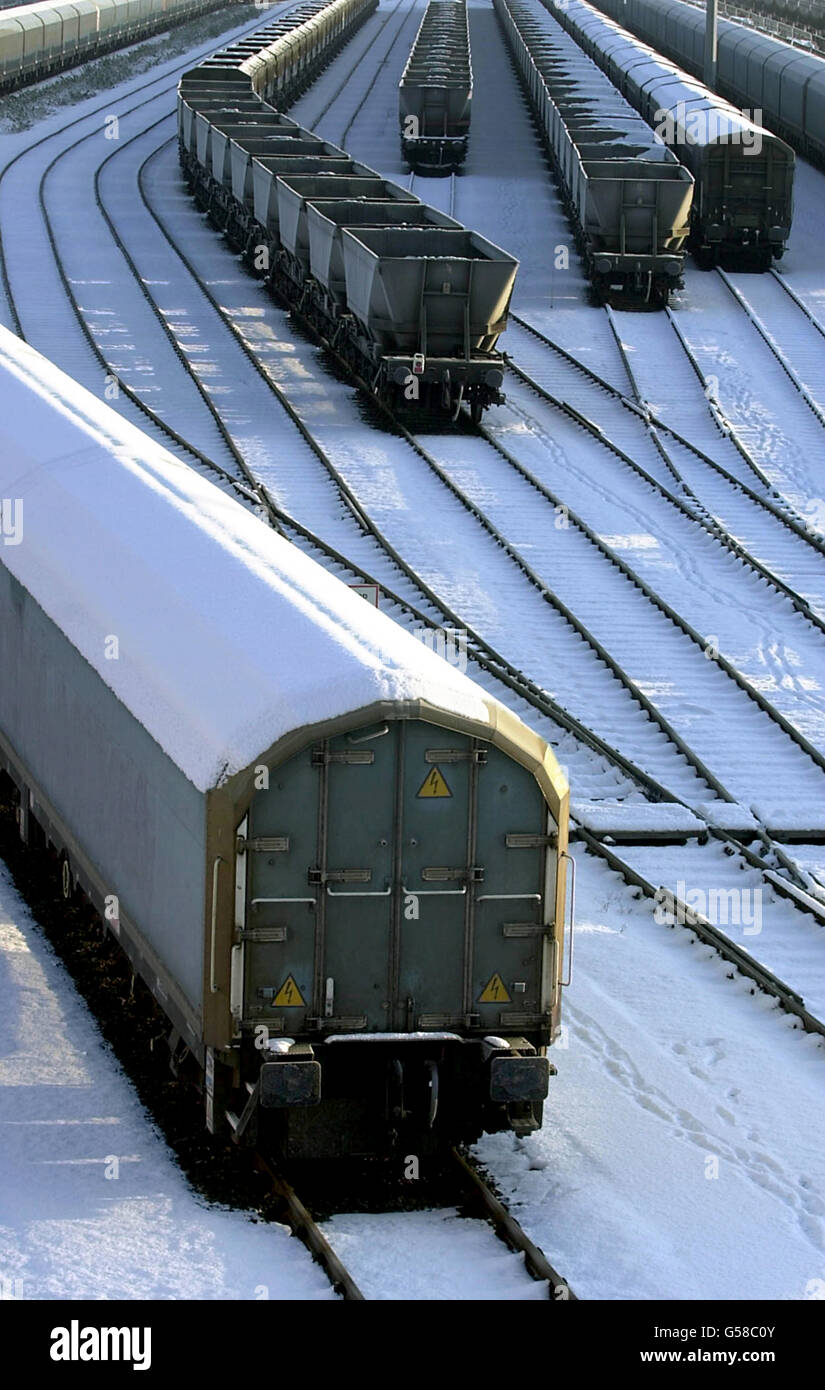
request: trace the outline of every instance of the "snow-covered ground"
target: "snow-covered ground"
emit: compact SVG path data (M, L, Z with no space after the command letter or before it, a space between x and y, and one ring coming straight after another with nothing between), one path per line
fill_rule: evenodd
M33 343L99 395L105 380L62 289L36 193L43 175L43 203L83 317L101 351L165 420L229 469L235 463L111 237L96 190L158 309L219 410L234 444L284 508L342 552L398 587L398 572L355 525L338 489L250 365L226 325L232 323L322 445L354 494L408 562L486 638L578 716L690 804L705 809L714 794L586 644L408 446L368 426L350 388L335 379L188 204L177 177L172 109L181 56L154 67L150 91L135 80L49 112L0 140L0 166L22 154L0 184L0 229L7 272L24 331ZM478 1150L524 1226L582 1297L806 1298L825 1275L825 1159L812 1116L820 1114L825 1050L680 928L670 932L600 861L581 859L575 980L566 998L566 1031L542 1133L525 1142L491 1137ZM823 825L823 772L574 528L556 527L554 507L479 440L425 440L445 471L600 640L736 797L771 824ZM520 461L748 677L819 749L825 749L824 638L781 597L718 547L603 445L513 381L508 406L489 414L492 430ZM618 313L614 321L642 398L733 476L766 493L761 477L817 531L825 531L824 427L720 278L689 267L672 316ZM479 0L470 7L476 94L467 166L457 180L415 180L414 190L521 257L514 305L525 318L628 394L633 392L605 312L589 306L577 255L557 270L553 250L573 241L491 9ZM328 1234L368 1296L454 1297L497 1287L515 1299L536 1293L481 1227L443 1214L334 1218ZM391 177L407 182L396 129L397 83L423 10L423 0L387 0L290 114ZM293 1242L282 1260L279 1232L197 1205L159 1144L133 1173L164 1173L163 1239L179 1253L183 1221L200 1219L194 1247L209 1266L193 1297L255 1296L236 1280L237 1231L277 1267L249 1284L305 1279L294 1296L325 1296L320 1277ZM673 459L698 498L750 551L825 614L825 559L687 451L673 446ZM516 328L501 342L547 388L592 418L661 484L680 490L641 424ZM811 918L767 896L762 933L737 939L825 1014L825 941ZM734 280L815 402L825 407L825 340L770 278L737 276ZM825 327L825 253L820 232L825 176L799 161L794 231L780 273ZM710 848L627 851L658 882L706 890L759 884ZM67 1294L89 1287L41 1254L48 1238L10 1207L8 1275L30 1263L35 1287ZM106 1095L117 1085L121 1112L142 1114L69 988L73 1026L89 1028L85 1068ZM578 749L573 794L581 803L627 796L627 786ZM13 899L20 957L46 961L51 1014L67 1009L57 966ZM103 1206L111 1257L147 1236L140 1202ZM49 1207L60 1251L83 1225L69 1176ZM53 1080L29 1102L49 1133L67 1098ZM215 313L159 231L153 212L207 282L225 317ZM149 1244L134 1296L155 1296L150 1268L178 1269ZM812 844L796 855L805 872L825 882L825 850ZM105 114L119 114L120 141L103 139ZM721 417L751 455L752 467L718 425ZM7 1142L12 1183L20 1184L19 1152ZM706 375L699 382L674 322ZM131 1131L123 1153L145 1149ZM518 709L547 735L534 711ZM141 420L124 398L116 408Z
M798 1030L767 996L750 996L749 985L683 930L664 927L600 861L581 856L575 978L566 998L566 1047L555 1052L560 1074L553 1081L543 1130L521 1143L508 1136L487 1137L478 1149L519 1219L582 1297L789 1300L815 1297L825 1275L825 1155L820 1137L825 1054L818 1042Z
M324 1299L335 1297L323 1273L285 1228L255 1221L246 1213L209 1206L191 1190L72 984L13 885L7 870L0 865L0 1274L6 1296L27 1299L244 1299L269 1298Z

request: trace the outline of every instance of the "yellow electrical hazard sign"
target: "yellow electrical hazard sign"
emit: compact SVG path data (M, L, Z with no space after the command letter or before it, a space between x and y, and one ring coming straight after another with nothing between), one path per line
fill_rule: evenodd
M289 975L272 1002L273 1007L286 1007L305 1006L305 1001L293 977Z
M499 973L494 973L486 985L483 991L479 997L479 1002L488 1003L495 1003L510 1002L510 996Z
M435 766L427 775L417 794L418 798L443 798L453 796L439 768Z

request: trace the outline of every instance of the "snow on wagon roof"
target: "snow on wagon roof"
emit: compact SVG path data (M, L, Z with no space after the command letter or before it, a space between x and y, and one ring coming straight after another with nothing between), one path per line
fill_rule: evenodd
M8 331L0 327L0 499L23 501L21 542L9 544L9 517L4 515L5 543L0 543L0 559L182 771L202 792L249 765L279 738L304 726L364 708L379 700L426 700L440 709L489 724L491 703L477 686L278 535L244 507L150 439ZM118 638L119 659L106 658L106 638Z

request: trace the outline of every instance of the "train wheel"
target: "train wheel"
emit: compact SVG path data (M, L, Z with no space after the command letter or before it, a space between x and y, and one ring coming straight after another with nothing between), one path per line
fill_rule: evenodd
M477 401L473 401L470 408L470 412L472 421L475 425L479 425L481 422L483 414L483 406L481 402Z

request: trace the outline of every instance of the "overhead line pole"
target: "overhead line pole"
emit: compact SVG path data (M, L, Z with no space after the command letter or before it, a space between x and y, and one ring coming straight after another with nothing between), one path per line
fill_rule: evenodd
M704 62L704 84L713 91L716 85L717 63L718 25L718 0L706 0L706 20Z

